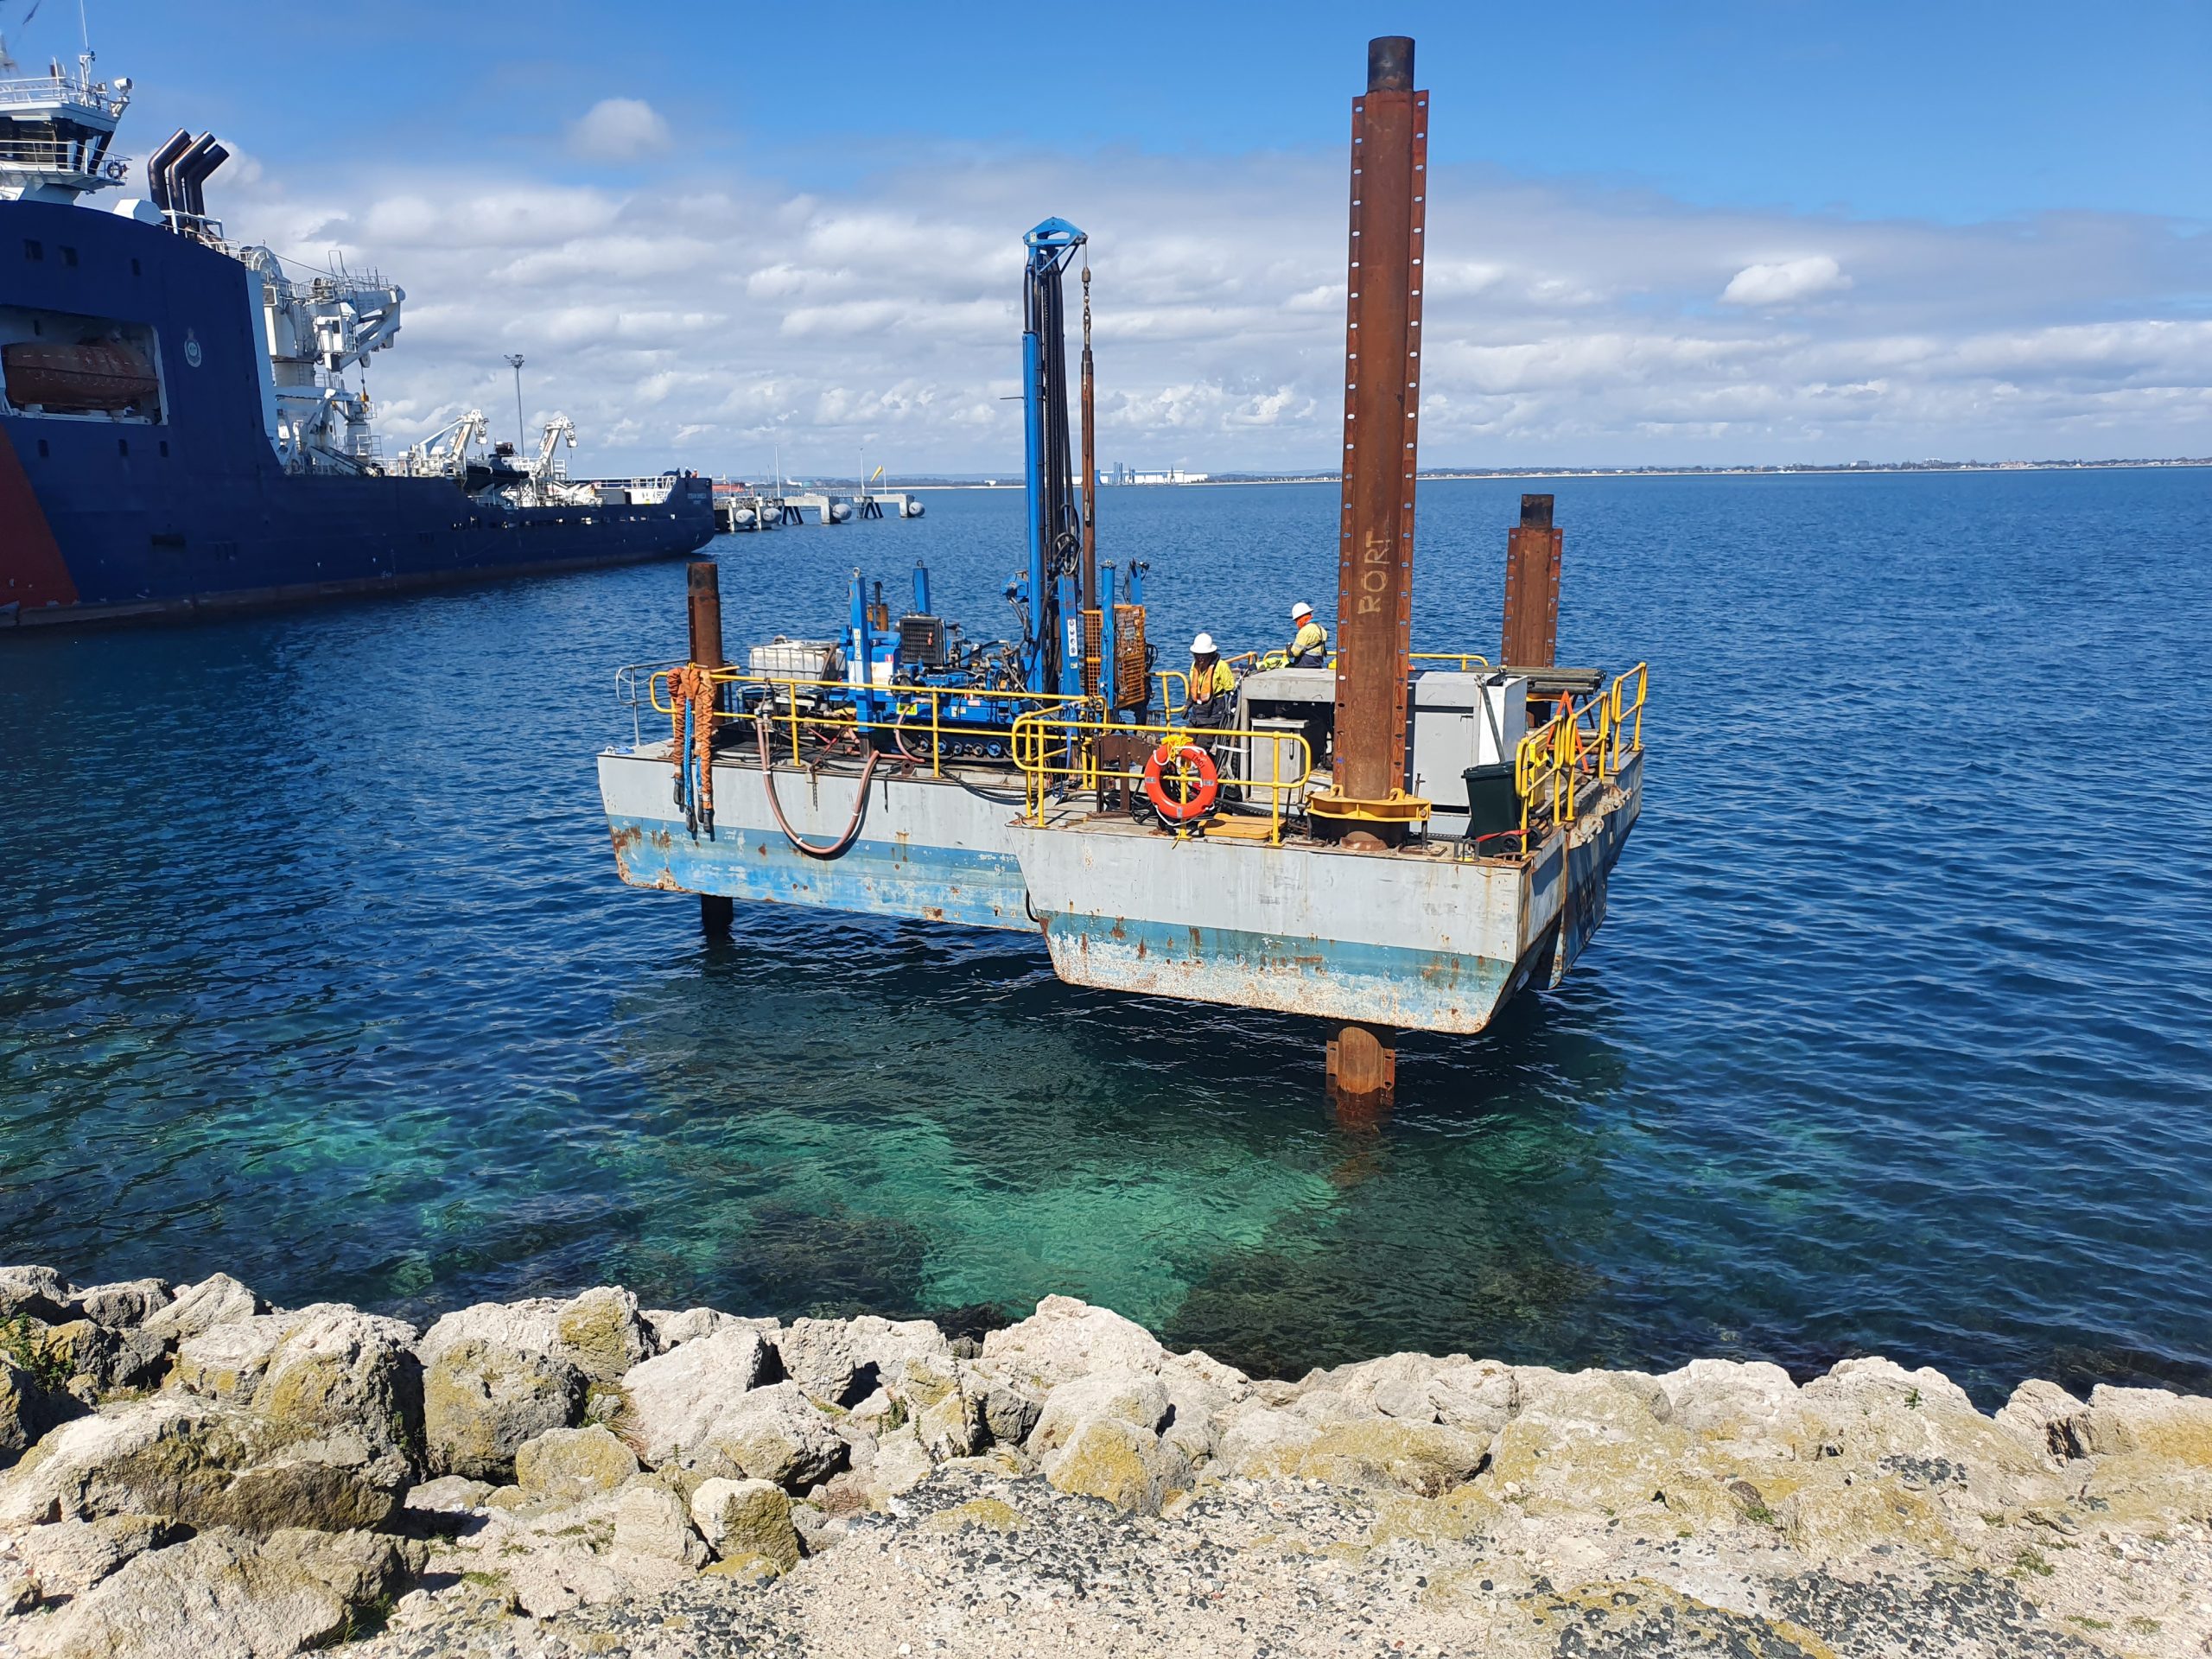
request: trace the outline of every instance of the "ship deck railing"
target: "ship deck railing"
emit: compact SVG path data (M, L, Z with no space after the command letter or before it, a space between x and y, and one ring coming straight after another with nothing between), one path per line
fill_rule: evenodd
M63 76L46 76L0 79L0 107L60 105L107 117L114 115L114 99L104 84L91 85Z
M1563 696L1554 718L1522 738L1515 753L1515 785L1521 804L1520 834L1522 841L1575 823L1587 801L1613 784L1622 771L1643 753L1642 721L1648 694L1649 664L1640 663L1616 677L1605 690L1579 703L1570 696Z
M1019 721L962 720L961 706L980 704L1011 714L1016 705L1053 709L1069 706L1096 706L1093 699L1030 691L899 683L861 685L849 679L772 674L732 667L708 671L716 696L711 716L717 722L766 723L772 734L772 749L798 765L807 764L809 744L817 752L855 734L880 730L889 732L900 758L935 776L943 776L945 760L958 758L955 745L975 742L1011 743L1010 727ZM671 677L690 664L634 664L617 671L617 695L633 709L633 729L642 730L642 709L648 705L675 724L685 715L684 702L671 685ZM830 700L867 692L884 710L864 715ZM926 743L927 753L916 754L909 742Z
M1013 755L1025 782L1026 813L1031 823L1044 824L1050 804L1071 791L1098 797L1110 790L1133 798L1144 789L1154 755L1177 761L1193 747L1208 753L1219 796L1249 807L1258 798L1266 809L1262 813L1221 812L1203 825L1204 832L1217 838L1281 842L1299 797L1307 789L1316 769L1312 745L1302 733L1234 728L1202 728L1169 721L1141 722L1109 717L1095 701L1084 710L1042 710L1021 715L1014 723ZM1199 831L1201 815L1179 825L1162 817L1163 827L1178 835ZM1241 764L1222 767L1212 751L1239 758ZM1258 758L1263 744L1267 757L1264 776Z

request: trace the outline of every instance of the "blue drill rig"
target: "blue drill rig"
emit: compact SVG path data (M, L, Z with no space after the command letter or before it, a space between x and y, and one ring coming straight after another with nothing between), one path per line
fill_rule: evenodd
M873 734L887 726L894 747L911 760L916 745L936 746L929 759L1007 760L1015 721L1052 701L1081 698L1130 720L1140 719L1150 704L1151 657L1144 635L1143 563L1131 563L1118 592L1116 567L1096 559L1094 388L1087 265L1083 269L1082 474L1073 468L1065 343L1065 273L1089 238L1062 218L1048 218L1026 233L1021 353L1025 437L1027 566L1007 581L1005 594L1020 621L1019 639L970 645L931 606L928 571L916 564L910 611L894 620L880 588L854 574L842 657L849 692L824 689L814 712L825 720L849 717L856 732Z

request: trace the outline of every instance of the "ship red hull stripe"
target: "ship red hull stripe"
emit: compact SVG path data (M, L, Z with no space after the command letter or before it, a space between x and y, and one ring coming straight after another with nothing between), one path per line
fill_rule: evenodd
M76 604L79 595L35 493L4 428L0 428L0 608L19 604L24 611Z

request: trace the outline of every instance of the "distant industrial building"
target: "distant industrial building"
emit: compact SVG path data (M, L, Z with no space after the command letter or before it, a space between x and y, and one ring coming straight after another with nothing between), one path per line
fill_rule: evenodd
M1103 481L1116 485L1166 485L1200 483L1208 480L1208 474L1173 468L1163 471L1136 471L1122 463L1114 463L1107 470Z

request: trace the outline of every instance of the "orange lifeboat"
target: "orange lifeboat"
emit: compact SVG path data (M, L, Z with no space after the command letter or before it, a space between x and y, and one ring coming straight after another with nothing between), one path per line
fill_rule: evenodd
M118 342L68 345L20 340L0 346L0 376L4 378L7 402L18 410L35 406L52 414L156 414L160 385L152 363L132 346Z

